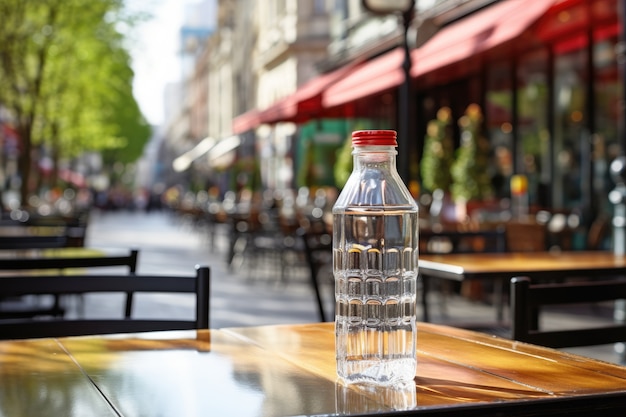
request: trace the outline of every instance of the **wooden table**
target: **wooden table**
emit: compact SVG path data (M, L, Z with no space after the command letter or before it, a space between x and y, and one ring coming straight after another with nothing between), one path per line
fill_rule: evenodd
M491 280L501 288L509 282L514 276L527 276L535 280L557 279L573 277L598 278L604 278L608 276L626 274L626 256L618 256L606 251L569 251L567 252L523 252L489 253L420 255L419 266L419 271L423 280L422 303L424 321L429 321L428 302L427 297L430 279L439 279L459 281L478 279ZM498 320L502 320L502 300L497 300L496 305L498 309Z
M136 335L29 340L0 342L0 416L144 416L179 417L212 416L375 415L460 416L623 416L626 409L626 367L460 329L425 323L418 326L418 368L414 385L397 389L342 385L336 380L333 325L329 323L236 328L205 331L159 332Z

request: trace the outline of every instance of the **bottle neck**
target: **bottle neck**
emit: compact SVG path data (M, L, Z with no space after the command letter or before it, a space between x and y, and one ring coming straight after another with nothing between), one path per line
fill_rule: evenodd
M396 172L396 159L397 151L395 146L355 146L352 150L354 170L371 169L378 169Z

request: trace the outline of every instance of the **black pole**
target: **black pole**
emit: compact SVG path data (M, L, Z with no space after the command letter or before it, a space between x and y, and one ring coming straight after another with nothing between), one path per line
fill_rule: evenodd
M622 88L619 96L620 104L618 126L619 143L621 147L622 156L626 154L626 0L620 0L618 3L618 9L620 25L620 31L619 40L616 49L616 56L620 72Z
M410 81L411 59L408 40L408 31L414 12L412 8L402 14L403 22L403 41L404 59L402 67L404 75L403 82L399 89L398 112L398 153L397 162L399 174L405 183L408 183L410 179L409 162L409 156L410 152L409 145L410 141L409 134L410 130L409 126L410 122L409 106L410 94Z

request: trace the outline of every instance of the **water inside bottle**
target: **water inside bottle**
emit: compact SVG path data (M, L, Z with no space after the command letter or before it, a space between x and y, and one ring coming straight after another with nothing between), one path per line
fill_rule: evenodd
M335 282L337 367L338 375L348 382L370 382L380 384L391 384L413 380L416 368L416 290L418 249L416 232L418 217L415 207L386 207L382 209L349 208L334 214L334 270Z

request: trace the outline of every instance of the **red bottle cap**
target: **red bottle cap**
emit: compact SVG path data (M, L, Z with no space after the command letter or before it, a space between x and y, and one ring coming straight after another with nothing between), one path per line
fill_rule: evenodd
M397 146L397 133L393 130L361 130L352 132L352 146Z

